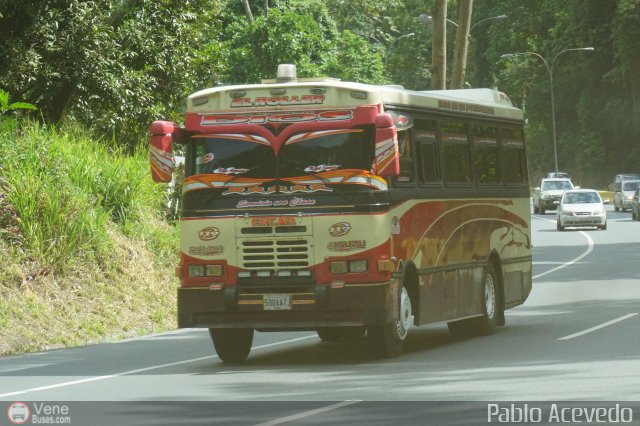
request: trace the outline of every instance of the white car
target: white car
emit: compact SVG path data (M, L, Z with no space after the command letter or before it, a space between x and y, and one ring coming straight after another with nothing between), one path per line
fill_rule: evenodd
M557 209L561 197L565 191L576 189L569 178L542 178L538 187L534 188L532 196L533 208L535 214L545 214L546 209Z
M566 227L596 227L603 230L607 230L607 219L603 201L599 194L596 190L589 189L567 190L563 195L557 208L557 230L564 231Z

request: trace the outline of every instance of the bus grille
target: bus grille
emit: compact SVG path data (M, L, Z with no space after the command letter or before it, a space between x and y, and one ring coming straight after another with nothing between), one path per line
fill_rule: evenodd
M309 268L311 255L310 242L304 238L295 238L297 239L241 240L239 248L242 267L247 270L269 271L273 274L281 270L293 270Z

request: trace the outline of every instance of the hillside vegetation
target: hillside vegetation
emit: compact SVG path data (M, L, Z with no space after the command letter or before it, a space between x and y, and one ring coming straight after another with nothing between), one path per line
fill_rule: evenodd
M173 273L177 257L177 229L162 218L165 187L154 184L149 177L147 156L143 148L128 154L113 143L94 139L78 125L64 125L56 128L27 121L3 120L0 127L0 355L94 342L173 328L175 323L175 289L178 283Z

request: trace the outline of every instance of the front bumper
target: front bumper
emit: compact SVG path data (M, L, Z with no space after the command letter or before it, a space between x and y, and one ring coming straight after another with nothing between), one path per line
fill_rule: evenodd
M578 216L560 215L560 222L562 226L603 226L606 222L606 218L602 216Z
M397 311L397 284L394 280L386 283L354 284L333 288L325 285L315 285L311 291L303 293L292 293L290 310L264 310L263 294L245 294L237 286L223 286L217 289L184 287L178 289L178 328L196 327L215 328L251 328L267 330L311 330L321 327L344 326L363 326L388 323L394 318L394 307Z
M551 198L541 199L541 203L545 209L557 209L558 206L560 201L560 197L556 197L558 198Z

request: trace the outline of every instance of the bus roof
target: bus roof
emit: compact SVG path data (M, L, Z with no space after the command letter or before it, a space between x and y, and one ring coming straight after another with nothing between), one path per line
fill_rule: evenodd
M299 79L293 82L278 83L270 81L259 84L219 86L199 91L188 96L187 113L229 113L265 111L289 111L305 109L346 108L367 105L381 104L386 108L414 108L445 112L453 112L480 116L518 120L523 120L522 111L515 107L505 94L496 90L482 88L470 89L418 91L408 90L398 86L373 85L351 82L345 82L329 78Z

